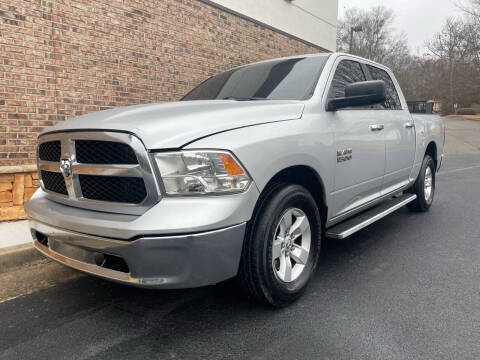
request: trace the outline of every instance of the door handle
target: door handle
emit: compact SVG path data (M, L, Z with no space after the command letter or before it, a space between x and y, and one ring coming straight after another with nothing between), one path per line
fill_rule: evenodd
M405 128L409 129L414 127L415 126L414 123L410 122L406 122L408 123L405 123Z
M373 131L380 131L384 129L384 125L382 124L372 124L374 125L370 125L370 130Z

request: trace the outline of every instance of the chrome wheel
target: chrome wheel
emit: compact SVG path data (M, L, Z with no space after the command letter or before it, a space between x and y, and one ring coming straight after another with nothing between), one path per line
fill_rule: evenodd
M425 202L430 203L433 197L433 180L432 171L429 165L426 168L424 182L424 192Z
M282 215L275 231L272 248L272 264L274 272L278 279L284 282L291 282L297 279L303 271L307 263L309 256L311 244L311 231L310 224L306 215L303 211L297 208L289 208Z

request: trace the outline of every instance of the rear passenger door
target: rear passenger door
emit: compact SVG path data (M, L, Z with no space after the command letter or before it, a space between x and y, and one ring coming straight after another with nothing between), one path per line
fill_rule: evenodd
M408 110L408 107L403 108L396 86L390 74L385 70L367 63L366 68L369 74L369 78L373 80L383 80L386 85L386 92L387 98L384 103L372 106L377 110L377 117L382 118L384 123L385 149L385 176L382 190L382 194L390 193L408 184L410 175L414 160L415 154L415 129L412 117Z
M336 162L333 198L334 202L332 212L334 218L345 214L379 197L382 187L385 162L385 146L384 133L378 126L377 111L369 106L340 109L327 113L334 132L335 151L332 155L336 157ZM328 85L328 98L345 97L345 86L350 83L366 81L365 67L357 61L341 58L337 62Z

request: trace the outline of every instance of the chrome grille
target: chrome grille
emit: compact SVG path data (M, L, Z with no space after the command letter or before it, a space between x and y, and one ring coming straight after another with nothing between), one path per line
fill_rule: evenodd
M139 215L159 201L159 190L148 153L140 140L134 136L129 134L113 132L90 132L55 133L43 135L39 139L39 146L37 152L39 175L42 187L52 199L70 205L96 210ZM55 147L59 146L60 150L59 155Z
M140 203L147 195L144 183L142 178L128 177L116 177L87 175L79 175L79 180L83 195L84 198L89 199L113 202L132 203Z
M50 161L60 161L61 155L61 142L59 141L49 141L51 142L46 142L39 145L39 157L41 160Z
M78 162L83 163L108 164L138 164L138 161L132 148L126 144L116 142L89 140L77 140L75 142L76 158Z
M65 181L61 173L47 171L41 170L41 176L44 185L47 190L64 195L68 195L67 188L66 189Z

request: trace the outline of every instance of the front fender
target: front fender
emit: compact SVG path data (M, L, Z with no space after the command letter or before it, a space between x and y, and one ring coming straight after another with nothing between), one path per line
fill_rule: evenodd
M289 167L302 165L312 168L319 176L324 186L326 205L330 202L330 194L333 187L336 156L331 128L326 118L315 116L305 116L299 120L282 121L238 129L210 136L190 144L185 148L192 149L210 148L231 150L243 164L252 177L260 192L277 173Z

